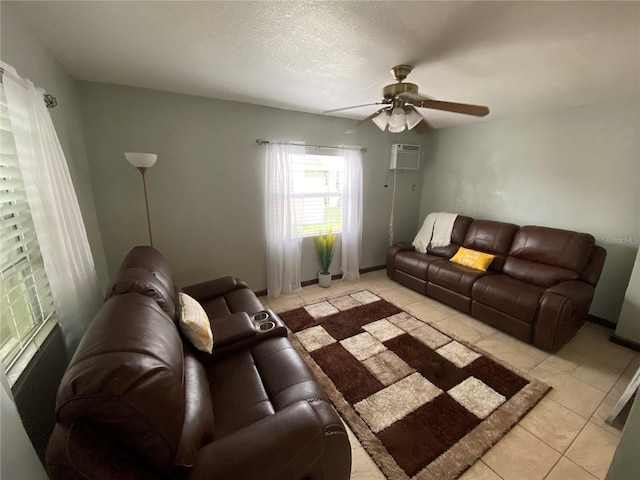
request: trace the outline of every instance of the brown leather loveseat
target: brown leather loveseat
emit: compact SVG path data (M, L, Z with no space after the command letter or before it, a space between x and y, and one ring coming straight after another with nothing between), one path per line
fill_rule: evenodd
M168 262L152 247L135 247L124 260L107 293L107 299L87 329L59 387L56 409L57 422L45 456L49 473L53 479L230 479L345 480L350 477L351 451L344 425L309 369L288 340L286 329L276 314L265 309L245 283L230 276L185 288L184 292L197 299L204 307L210 320L214 338L213 354L196 351L175 326L182 312Z
M606 255L605 249L596 245L593 236L585 233L535 226L519 226L508 223L475 219L459 215L454 222L450 246L434 248L429 244L426 253L417 252L410 242L398 242L389 247L387 254L387 273L388 277L414 290L439 300L511 335L547 351L555 351L571 339L586 319L603 266ZM485 272L449 261L461 246L497 256Z

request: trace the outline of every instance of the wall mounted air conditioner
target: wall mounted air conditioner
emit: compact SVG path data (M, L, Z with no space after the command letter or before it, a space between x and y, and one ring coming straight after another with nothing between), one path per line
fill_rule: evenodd
M419 168L420 160L420 145L396 144L392 144L391 159L390 170L414 170Z

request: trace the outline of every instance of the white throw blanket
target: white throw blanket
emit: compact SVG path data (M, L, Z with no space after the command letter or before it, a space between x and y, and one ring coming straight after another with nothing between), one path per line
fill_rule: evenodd
M417 251L424 253L429 243L433 247L443 247L448 246L451 242L451 237L454 224L458 214L442 212L434 212L427 215L420 230L412 243Z

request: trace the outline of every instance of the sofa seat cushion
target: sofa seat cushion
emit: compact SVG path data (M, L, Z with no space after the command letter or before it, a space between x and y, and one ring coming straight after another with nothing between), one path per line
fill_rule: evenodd
M250 351L246 349L226 357L212 365L206 367L213 405L215 426L214 441L241 429L270 415L275 412Z
M267 392L276 410L281 410L301 400L318 399L329 400L319 384L316 378L300 355L293 346L288 338L280 337L264 341L252 347L251 351L255 362L259 370Z
M250 316L264 309L262 305L252 290L248 288L241 288L226 293L218 297L202 302L202 305L210 320L211 319L224 316L239 312L245 312Z
M532 323L535 319L540 299L545 290L544 288L530 284L503 274L484 277L478 280L474 285L472 291L472 296L473 300L505 313L528 323Z
M426 253L422 253L415 251L402 251L397 254L395 258L395 269L426 281L429 265L436 260L442 260L442 257L433 255Z
M213 408L209 386L204 367L189 346L184 347L184 380L185 414L179 446L175 461L177 465L189 467L193 465L198 451L201 447L212 440L214 428Z
M475 269L454 263L447 260L440 260L431 264L429 268L428 277L429 282L440 286L470 298L473 285L479 279L485 276L491 276L495 275L494 273Z
M327 399L312 373L287 338L279 337L264 340L248 349L242 350L216 361L214 360L205 365L211 391L214 411L215 425L214 441L240 430L296 402L313 398Z

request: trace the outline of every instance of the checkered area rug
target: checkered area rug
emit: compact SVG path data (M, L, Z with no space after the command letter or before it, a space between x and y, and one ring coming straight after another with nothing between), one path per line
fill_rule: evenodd
M456 479L519 421L549 390L548 386L528 378L473 347L453 338L368 291L361 291L278 314L293 333L291 339L319 379L337 409L388 479Z

